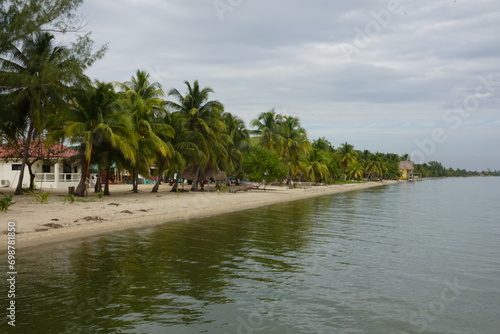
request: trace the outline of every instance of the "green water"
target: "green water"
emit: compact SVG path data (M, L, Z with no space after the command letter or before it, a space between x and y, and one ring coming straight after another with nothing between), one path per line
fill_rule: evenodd
M177 334L200 333L343 333L476 333L500 334L500 178L471 178L467 179L445 179L394 185L304 200L202 219L168 224L154 228L128 231L107 236L18 254L16 292L16 328L8 327L5 315L0 322L0 333L160 333ZM6 293L1 292L2 310L7 307ZM1 272L7 273L6 265L1 266ZM8 291L4 280L1 291Z

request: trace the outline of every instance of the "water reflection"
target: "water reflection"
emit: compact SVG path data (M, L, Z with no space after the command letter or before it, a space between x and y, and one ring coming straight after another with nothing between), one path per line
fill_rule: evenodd
M356 333L416 332L409 320L411 313L429 305L433 293L440 293L444 279L468 277L476 283L475 289L493 291L480 280L493 282L496 274L493 268L497 263L499 229L492 219L500 212L487 214L481 224L490 230L485 234L470 226L465 209L459 209L459 216L451 217L445 207L435 206L431 215L412 204L429 194L423 183L377 188L294 202L181 223L171 223L149 229L129 231L33 253L24 253L17 264L23 269L18 283L19 327L29 333ZM433 324L436 331L429 329L426 333L453 333L453 321L463 316L450 309ZM434 191L439 197L448 192L433 184ZM466 295L473 305L485 301ZM440 216L439 225L433 219ZM473 267L475 277L468 272Z

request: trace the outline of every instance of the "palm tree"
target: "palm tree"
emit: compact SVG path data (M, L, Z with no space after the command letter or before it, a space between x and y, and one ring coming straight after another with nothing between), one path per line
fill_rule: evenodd
M384 157L382 153L376 153L376 154L372 156L372 158L365 163L365 171L368 175L368 179L376 178L380 178L384 176L388 169L388 167Z
M130 115L119 108L116 101L117 97L112 84L95 81L95 87L78 91L70 110L65 116L65 123L63 128L51 132L50 136L53 140L68 139L71 143L79 145L82 174L81 180L75 191L75 196L84 196L87 189L90 164L97 160L97 154L114 149L131 162L135 160L135 152L137 148L137 139Z
M151 165L155 163L159 158L170 158L173 154L171 145L168 145L162 138L174 136L174 131L171 126L163 122L163 118L166 112L165 107L165 101L161 98L165 95L159 83L149 83L149 74L143 71L138 70L135 77L133 76L129 82L117 83L121 90L121 101L122 107L130 112L135 131L139 137L138 144L138 148L135 160L124 161L124 164L132 174L133 192L138 192L138 180L139 174L149 175Z
M332 144L324 137L321 137L316 140L313 140L312 146L313 148L321 150L328 153L332 153L334 152L334 148Z
M308 139L306 130L301 126L298 118L290 116L283 116L280 123L280 133L282 140L282 150L283 148L282 156L283 162L288 172L288 177L291 178L290 172L293 166L297 165L298 161L301 156L306 156L310 148L310 143Z
M179 135L179 139L182 143L183 149L187 153L184 157L186 163L186 167L192 167L196 170L191 190L194 191L198 190L198 179L201 171L208 167L216 169L220 161L227 161L227 152L222 141L222 135L226 130L226 126L222 118L222 114L224 110L224 106L217 100L209 101L209 95L214 92L210 87L200 88L197 79L192 85L187 81L184 82L187 87L187 91L184 96L176 89L171 89L168 95L174 98L176 102L167 102L169 107L176 113L180 114L179 125L182 131ZM203 189L203 182L201 182L201 189Z
M308 158L309 165L308 168L308 173L311 180L317 183L329 177L330 175L328 168L329 159L326 152L315 148L310 151Z
M6 54L10 55L10 58L0 57L0 79L4 84L1 93L9 104L9 114L17 114L17 116L9 117L17 135L21 133L24 138L24 152L19 179L15 194L21 194L24 176L24 171L28 157L28 149L34 136L43 132L46 121L54 116L59 111L66 107L70 90L68 85L83 77L83 65L72 56L69 50L63 47L53 45L54 36L45 32L39 32L27 37L20 48L13 44L8 45Z
M226 172L233 173L238 177L241 176L243 165L244 153L250 151L250 144L249 140L250 136L250 132L246 127L244 121L238 117L228 112L223 112L222 118L226 126L225 134L227 134L226 150L228 155L227 162L224 169Z
M357 155L354 149L354 146L349 144L345 141L338 150L338 152L340 155L340 160L342 164L344 173L345 176L347 171L348 166L352 164L357 161Z
M273 152L277 153L281 155L283 152L283 139L281 135L281 123L283 116L276 113L274 108L266 112L263 112L255 119L251 121L250 126L258 128L252 131L253 134L259 136L259 143L265 148Z
M364 175L364 171L363 167L361 163L357 161L355 161L349 165L349 170L348 168L346 177L351 180L354 179L358 180L362 178Z

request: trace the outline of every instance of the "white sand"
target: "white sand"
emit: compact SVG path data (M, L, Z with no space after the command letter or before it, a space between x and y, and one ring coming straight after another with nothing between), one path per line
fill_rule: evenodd
M5 253L7 237L6 233L8 222L15 222L16 230L16 248L25 248L109 233L120 230L156 225L174 221L180 221L192 218L210 216L228 212L242 210L305 198L397 183L397 181L386 181L352 184L307 187L285 190L252 190L245 192L230 193L200 192L171 193L169 185L161 185L159 193L151 193L152 185L141 185L138 194L130 193L131 185L114 185L110 187L111 195L99 200L91 191L85 203L78 200L71 204L62 193L51 192L48 203L44 204L37 203L33 197L28 195L15 197L16 204L12 205L7 213L0 213L1 220L0 227L1 234L0 243L0 253ZM86 220L85 217L99 217L99 220Z

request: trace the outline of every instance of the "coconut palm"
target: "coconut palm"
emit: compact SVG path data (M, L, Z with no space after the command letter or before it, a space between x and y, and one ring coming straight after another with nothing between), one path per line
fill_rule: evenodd
M170 90L168 95L174 98L176 102L167 102L172 111L179 114L178 122L181 129L178 139L177 147L188 154L183 156L186 162L186 167L191 167L195 169L193 184L191 190L194 191L198 190L198 179L201 171L206 168L217 169L218 162L223 161L227 161L227 152L223 143L223 134L226 130L226 126L221 116L224 110L224 106L217 100L209 101L209 95L214 92L210 87L200 88L197 79L192 85L187 81L184 82L187 87L186 95L181 94L177 89ZM201 189L203 189L203 182L201 182Z
M321 137L316 140L313 140L312 146L313 148L321 150L328 153L333 153L334 151L333 145L324 137Z
M284 165L288 172L288 177L291 177L290 171L292 170L292 166L297 165L299 158L306 155L309 151L311 146L307 136L306 130L301 126L298 118L290 116L283 116L280 123L280 133L282 140L282 157Z
M352 179L358 180L364 177L364 169L361 163L357 161L354 161L354 162L350 164L346 174L347 178L347 179L354 180Z
M307 171L308 169L308 174L311 180L317 183L329 177L330 175L328 168L329 161L328 156L326 152L315 148L313 148L310 152L308 156L308 161L309 165Z
M130 115L119 108L116 95L112 84L95 81L95 86L78 91L69 111L65 115L64 125L61 129L53 130L48 137L54 140L59 140L66 138L71 144L78 144L82 171L81 180L75 191L75 196L84 196L87 189L90 163L97 162L97 155L106 151L115 150L128 160L135 161L135 154L137 147L137 139Z
M369 160L371 161L366 162L364 168L365 171L368 179L377 178L380 174L381 173L380 169L380 165L379 161L373 160Z
M347 175L347 170L349 166L357 161L357 154L354 149L354 146L349 144L345 142L339 147L338 152L340 156L340 160L342 164L344 175Z
M388 169L388 166L382 153L377 153L376 154L372 156L370 160L368 160L365 164L365 171L367 174L368 179L376 178L380 178L384 176Z
M227 163L225 164L224 169L226 172L235 174L237 176L241 176L243 165L244 153L250 151L249 131L246 127L244 121L238 117L228 112L223 112L222 118L226 126L225 134L227 134L226 150L228 155Z
M171 126L163 122L163 118L166 112L165 107L165 101L161 98L165 95L159 83L149 83L149 73L139 70L132 77L130 81L116 84L121 90L120 97L122 107L130 112L135 131L138 136L138 148L135 160L124 161L124 165L132 173L133 192L138 192L138 182L139 174L149 175L151 165L155 163L158 158L170 158L173 154L170 146L162 138L174 136L174 131Z
M253 134L259 136L259 144L271 151L277 153L281 155L283 152L283 139L281 135L281 123L283 116L276 113L275 109L272 109L266 112L263 112L255 119L251 121L250 126L258 128L252 131Z
M77 80L83 78L83 71L82 64L73 57L68 49L61 46L54 45L54 36L45 32L39 32L27 37L23 42L20 49L15 44L11 44L6 47L8 57L0 57L0 79L3 83L1 92L9 108L7 112L12 116L8 117L12 128L17 135L21 134L24 138L25 147L16 194L21 194L24 176L24 171L28 155L28 149L35 134L39 134L44 130L46 121L52 118L59 111L66 107L70 90L69 86Z

